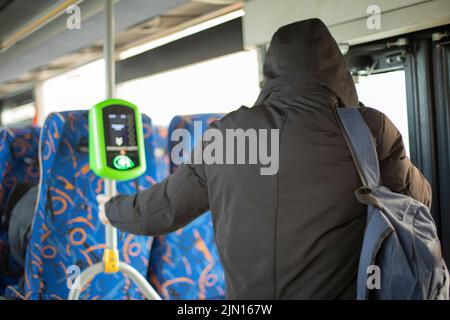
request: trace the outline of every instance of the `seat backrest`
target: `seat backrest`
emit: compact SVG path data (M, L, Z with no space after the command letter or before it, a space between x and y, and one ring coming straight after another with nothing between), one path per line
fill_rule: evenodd
M102 260L105 238L104 227L98 218L96 195L103 193L104 181L90 170L88 162L88 111L51 113L46 120L40 141L41 179L39 184L38 197L26 259L24 299L66 299L70 290L66 280L93 264ZM102 274L95 277L81 293L80 299L90 300L101 299L139 299L143 298L135 285L126 277L119 273L110 275ZM118 247L121 260L133 266L143 275L147 276L149 254L151 246L151 238L118 232ZM146 147L147 169L146 173L137 179L116 184L118 192L124 194L134 193L138 189L145 189L155 182L155 167L152 146L152 131L150 118L143 116L143 123Z
M40 132L40 128L36 127L22 127L20 128L4 128L0 130L0 217L5 208L8 198L10 192L15 185L19 183L26 183L32 185L36 185L39 180L38 147Z
M211 213L207 212L183 228L165 236L155 237L151 252L150 265L150 280L164 299L223 299L225 295L225 287L223 270L214 240L214 234ZM212 121L222 118L222 114L203 114L205 115L176 116L171 122L168 133L169 141L169 155L174 145L170 140L170 136L175 129L181 128L188 129L193 139L194 121L201 121L204 131ZM176 165L171 162L171 172L176 171ZM191 141L192 146L195 141Z
M20 277L23 273L22 267L18 264L10 253L9 247L7 210L8 202L11 202L11 191L20 184L37 185L39 178L38 149L40 128L28 126L19 128L4 128L0 130L0 249L0 294L3 294L4 288L8 285L14 285L18 283Z

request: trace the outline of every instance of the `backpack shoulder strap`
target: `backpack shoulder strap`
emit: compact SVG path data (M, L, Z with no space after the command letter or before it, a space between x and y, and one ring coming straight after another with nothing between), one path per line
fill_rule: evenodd
M374 189L380 185L380 172L378 158L374 139L358 107L349 107L347 108L337 108L338 122L340 122L341 128L352 155L353 161L356 167L364 187Z

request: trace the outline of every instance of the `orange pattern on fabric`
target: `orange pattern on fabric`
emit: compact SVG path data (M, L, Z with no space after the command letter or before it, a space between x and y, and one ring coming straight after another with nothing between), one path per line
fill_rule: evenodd
M75 153L72 147L72 146L69 141L66 140L68 139L64 139L63 142L67 147L69 151L72 161L73 168L76 169L77 167L77 163Z
M165 299L167 299L169 298L169 294L167 288L168 287L176 283L184 282L187 283L194 285L195 283L192 279L185 277L181 277L177 278L171 279L162 284L161 288L165 297Z
M203 239L198 231L194 229L193 232L194 236L197 240L195 244L196 249L203 253L204 256L207 261L212 261L213 259L211 254Z
M73 228L75 229L71 230L69 235L71 244L75 246L79 246L84 244L87 236L85 230L81 228ZM80 239L75 239L75 235L76 235L79 234L81 235Z
M42 256L47 259L54 259L54 258L56 255L57 251L55 247L50 245L47 245L42 248L41 253Z
M64 184L64 189L70 191L70 190L74 190L75 188L72 183L71 183L65 178L61 176L56 176L56 179L62 181Z
M76 217L78 218L74 218L68 221L67 224L70 225L76 223L84 223L89 226L92 230L95 230L95 228L93 224L87 219L83 217Z

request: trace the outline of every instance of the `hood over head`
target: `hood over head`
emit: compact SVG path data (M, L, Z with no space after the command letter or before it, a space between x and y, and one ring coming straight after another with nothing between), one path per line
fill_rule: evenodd
M343 56L336 42L323 22L318 19L310 19L281 27L274 35L268 50L264 67L264 84L256 104L261 104L269 99L292 94L304 94L331 91L336 95L341 105L346 107L358 105L358 97L354 83Z

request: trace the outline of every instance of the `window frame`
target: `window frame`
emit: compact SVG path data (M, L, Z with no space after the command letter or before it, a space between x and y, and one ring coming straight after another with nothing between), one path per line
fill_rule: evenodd
M404 35L351 47L346 56L350 68L352 68L351 59L357 55L366 55L372 57L376 64L372 71L374 73L388 72L393 70L404 69L405 74L411 161L418 167L430 183L433 192L432 207L431 212L438 228L438 235L442 241L445 260L450 264L450 88L450 40L439 46L433 42L432 37L437 32L447 32L450 36L450 25L449 25ZM402 54L403 60L392 66L386 64L386 55ZM402 48L387 45L395 43L400 38L408 38L408 44Z

